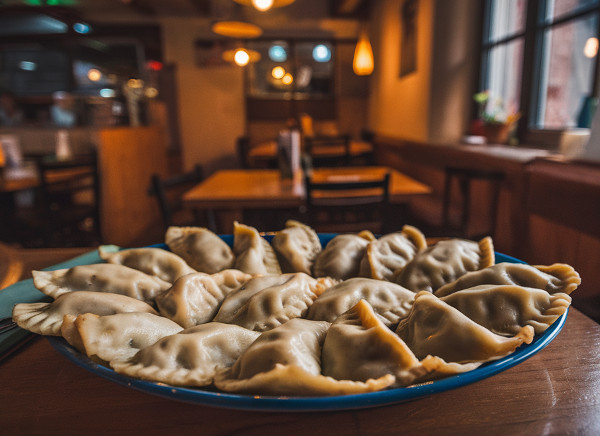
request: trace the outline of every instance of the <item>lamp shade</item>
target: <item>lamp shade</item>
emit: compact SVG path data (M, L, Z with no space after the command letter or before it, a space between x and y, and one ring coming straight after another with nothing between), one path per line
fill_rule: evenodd
M214 22L211 26L212 32L223 36L242 39L252 38L256 38L262 35L263 31L260 27L254 24L242 21L234 20L223 20Z
M251 6L261 11L265 11L274 8L283 7L288 5L294 2L296 0L233 0L237 3L248 6Z
M353 69L356 75L370 75L374 69L374 60L372 47L368 38L366 31L362 31L359 36L359 38L355 49L353 63Z

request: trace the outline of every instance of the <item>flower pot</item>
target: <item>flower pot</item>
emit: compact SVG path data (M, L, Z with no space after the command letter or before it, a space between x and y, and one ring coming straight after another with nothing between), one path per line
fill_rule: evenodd
M510 124L495 124L485 124L483 127L483 134L486 138L488 143L495 144L503 144L507 143L510 131Z

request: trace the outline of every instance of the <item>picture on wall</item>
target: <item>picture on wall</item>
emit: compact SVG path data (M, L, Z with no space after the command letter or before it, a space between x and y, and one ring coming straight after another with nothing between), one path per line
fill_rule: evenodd
M405 0L401 6L401 28L400 61L400 69L399 76L403 77L416 71L417 69L417 26L418 0Z

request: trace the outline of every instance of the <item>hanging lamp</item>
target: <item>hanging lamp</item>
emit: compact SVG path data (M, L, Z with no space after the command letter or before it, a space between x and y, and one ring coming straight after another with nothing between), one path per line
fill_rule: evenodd
M225 61L234 63L239 66L245 66L250 63L257 62L261 57L260 53L254 50L247 49L243 48L238 48L233 50L227 50L223 52L222 56Z
M277 8L286 6L293 3L296 0L233 0L237 3L247 6L251 6L260 11L266 11L273 8Z
M363 76L372 74L374 67L374 60L372 48L366 29L364 26L360 32L354 54L353 65L353 69L356 75Z

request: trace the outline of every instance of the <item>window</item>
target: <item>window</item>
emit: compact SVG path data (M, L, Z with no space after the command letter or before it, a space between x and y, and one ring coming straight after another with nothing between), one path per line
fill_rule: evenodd
M309 97L327 97L333 94L334 52L334 46L331 42L317 41L249 41L247 47L260 53L260 60L250 65L248 70L249 84L248 95L256 98L293 99L303 99Z
M480 86L481 90L488 90L491 97L487 103L491 105L500 105L508 112L518 111L522 113L519 130L522 135L538 130L561 130L574 127L590 127L582 115L591 98L598 97L598 38L600 30L600 0L487 0L484 10L484 21Z

